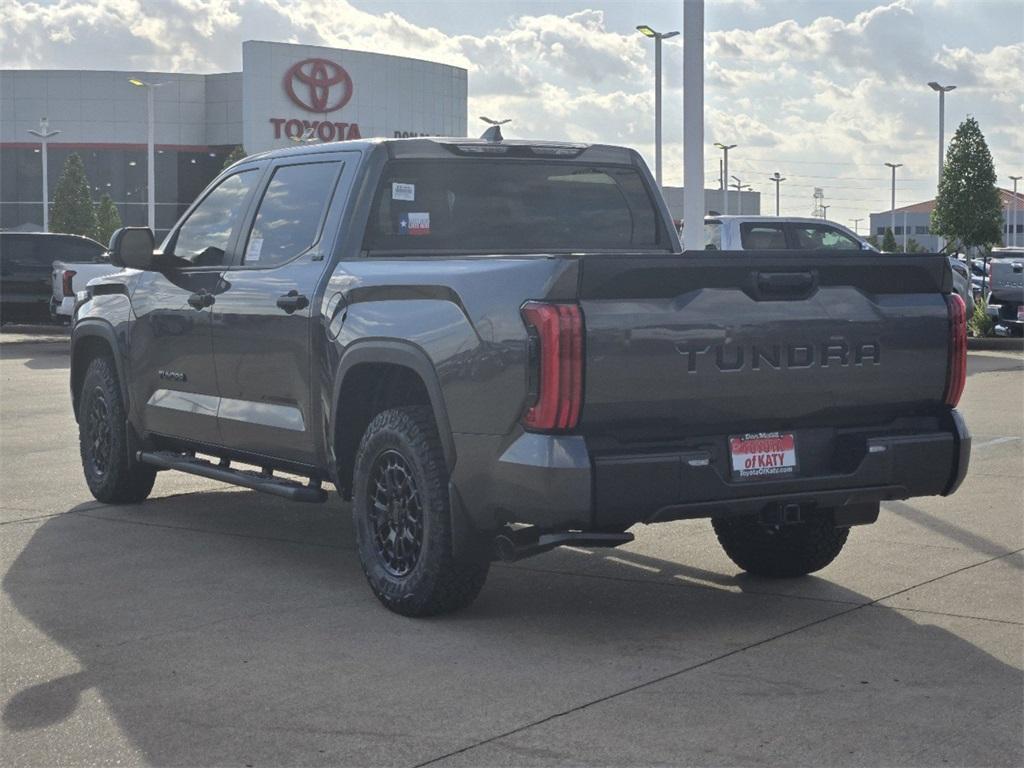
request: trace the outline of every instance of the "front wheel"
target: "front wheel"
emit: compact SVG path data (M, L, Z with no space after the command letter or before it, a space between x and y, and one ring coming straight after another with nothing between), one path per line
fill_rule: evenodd
M394 408L375 415L364 435L356 456L353 485L353 514L359 558L374 595L389 609L404 616L420 617L455 611L471 604L482 588L489 570L489 552L481 551L469 558L455 559L452 553L452 536L446 469L439 439L431 411L424 406Z
M732 561L746 572L756 575L775 578L799 577L822 569L837 557L847 540L849 528L835 528L831 514L824 513L801 523L782 525L768 525L753 517L712 519L712 524L721 546Z
M83 380L78 413L81 460L86 481L94 497L104 503L135 503L147 498L155 482L156 468L137 462L129 453L126 416L114 363L106 357L97 357L90 362Z

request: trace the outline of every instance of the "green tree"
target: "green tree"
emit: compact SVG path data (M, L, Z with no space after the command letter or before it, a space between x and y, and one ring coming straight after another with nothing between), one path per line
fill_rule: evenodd
M122 220L116 206L108 194L104 194L101 198L96 214L97 221L96 234L95 236L98 241L106 245L109 241L113 232L122 226Z
M926 249L917 241L913 238L908 238L905 250L908 253L918 253L925 252Z
M236 162L247 157L246 153L241 145L237 145L232 150L224 161L223 169L227 168Z
M95 235L97 226L96 214L91 197L83 163L78 153L72 153L67 158L53 198L51 219L50 223L52 231L57 232L83 235L91 237Z
M991 154L977 121L969 116L958 128L948 147L935 207L931 215L931 230L947 239L948 249L984 247L1000 243L1002 236L1002 215L999 192L996 186L996 175Z
M884 252L890 252L894 253L900 250L894 235L892 229L887 227L885 230L882 242L881 249Z
M865 237L866 242L867 242L876 249L880 249L880 246L877 235L872 234Z

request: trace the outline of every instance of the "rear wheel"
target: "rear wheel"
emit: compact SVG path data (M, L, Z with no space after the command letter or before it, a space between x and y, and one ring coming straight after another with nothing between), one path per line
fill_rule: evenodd
M114 363L106 357L98 357L90 362L83 380L78 413L81 458L86 481L94 497L104 503L135 503L147 498L155 482L156 468L138 463L129 453L126 416Z
M718 539L725 552L736 565L751 574L776 578L798 577L820 570L833 561L841 551L848 537L849 528L835 528L831 514L825 513L799 523L783 525L768 525L753 517L713 519L712 523Z
M418 406L390 409L375 416L365 432L356 455L353 486L353 514L359 555L364 572L374 594L387 608L402 615L418 617L455 611L469 605L480 592L489 571L489 552L481 551L468 558L456 559L452 553L452 533L445 464L431 409Z

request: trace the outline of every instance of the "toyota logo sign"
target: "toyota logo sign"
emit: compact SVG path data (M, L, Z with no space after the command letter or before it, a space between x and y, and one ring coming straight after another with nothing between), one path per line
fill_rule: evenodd
M297 105L311 112L328 113L340 109L348 103L352 96L353 90L352 80L346 70L335 62L320 58L311 58L296 63L287 70L284 77L284 88L290 99Z

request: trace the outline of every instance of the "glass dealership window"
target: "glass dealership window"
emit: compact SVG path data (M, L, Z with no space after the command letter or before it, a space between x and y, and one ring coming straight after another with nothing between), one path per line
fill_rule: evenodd
M108 194L117 206L124 225L145 226L148 222L146 148L109 148L70 147L50 144L48 160L51 203L67 157L74 151L82 158L93 199L97 203L103 194ZM190 204L220 171L229 150L221 147L206 151L186 152L173 149L157 149L155 166L157 187L156 225L158 234L163 234L173 226ZM0 228L11 229L22 227L40 228L42 223L42 198L41 157L38 148L17 147L0 149Z

